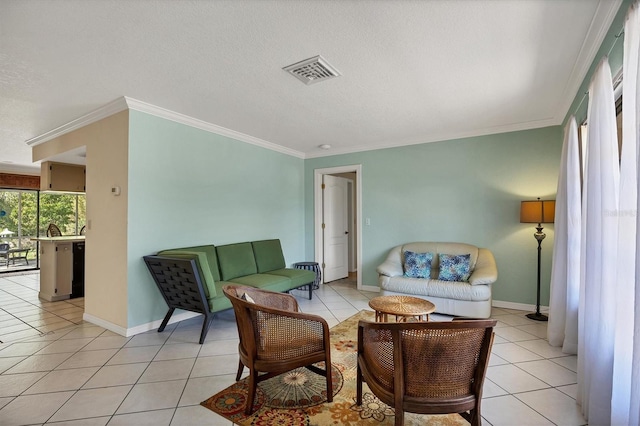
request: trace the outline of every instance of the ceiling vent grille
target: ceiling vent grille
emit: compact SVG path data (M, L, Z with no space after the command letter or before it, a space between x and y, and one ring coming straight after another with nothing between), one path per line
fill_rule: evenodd
M325 60L322 56L319 55L285 67L283 69L304 83L308 85L340 76L340 72L338 71Z

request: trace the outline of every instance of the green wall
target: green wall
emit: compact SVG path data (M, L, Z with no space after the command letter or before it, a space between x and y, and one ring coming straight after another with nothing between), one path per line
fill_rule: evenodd
M163 318L166 312L166 307L141 258L162 249L203 244L221 244L272 238L280 238L288 265L304 259L304 160L136 111L130 110L129 144L128 277L129 328Z
M446 241L465 242L491 249L498 263L499 277L493 292L494 300L531 304L536 300L537 243L533 236L535 226L519 223L520 201L537 198L555 199L562 144L562 132L559 126L540 129L393 148L305 160L305 221L307 258L314 258L314 206L313 185L314 169L362 164L362 218L370 218L371 224L362 228L362 269L363 285L377 286L376 267L385 259L389 249L398 244L415 241ZM542 283L542 305L548 305L551 256L553 245L553 224L544 228L548 238L543 242Z

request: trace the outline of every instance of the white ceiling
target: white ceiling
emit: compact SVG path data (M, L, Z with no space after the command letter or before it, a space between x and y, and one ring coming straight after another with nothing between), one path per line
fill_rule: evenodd
M0 1L0 171L38 170L31 161L31 147L25 142L125 96L293 150L304 158L556 125L561 123L622 1L546 0L351 1L291 0L183 1L161 0L43 1L4 0ZM342 73L341 77L306 86L281 68L319 54ZM317 146L330 143L332 150L324 151Z

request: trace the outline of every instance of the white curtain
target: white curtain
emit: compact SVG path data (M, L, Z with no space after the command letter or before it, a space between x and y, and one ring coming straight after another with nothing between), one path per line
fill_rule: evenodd
M582 407L582 411L590 425L605 425L611 423L611 405L614 352L614 319L616 314L619 174L618 151L615 106L610 66L606 57L598 65L591 82L589 90L588 122L589 130L587 146L582 205L582 228L578 355L578 401Z
M634 357L639 363L640 353L637 341L634 348L634 328L638 329L640 323L638 315L634 311L637 291L636 286L636 270L640 265L636 257L637 220L638 160L639 127L638 122L638 103L640 99L638 92L640 36L640 15L636 4L630 8L625 25L623 75L624 79L622 99L623 103L623 139L620 163L620 193L618 223L619 227L618 240L618 272L616 285L615 340L613 378L613 389L611 403L611 424L618 425L640 424L639 400L640 396L638 389L640 377L637 365L633 367Z
M580 191L580 168L578 130L575 118L571 116L565 128L564 141L561 160L561 165L556 198L556 205L554 225L555 234L551 278L551 290L548 329L548 341L553 346L562 346L563 352L573 354L577 353L578 341L578 313L580 281L581 198Z

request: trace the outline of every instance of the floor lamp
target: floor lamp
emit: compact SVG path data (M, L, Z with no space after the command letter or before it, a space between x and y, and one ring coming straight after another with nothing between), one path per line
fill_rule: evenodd
M548 317L540 312L540 281L541 259L541 246L542 240L547 236L541 231L543 230L542 223L553 223L555 214L555 200L541 200L538 198L534 201L521 201L520 220L521 223L537 223L536 232L534 236L538 243L537 278L537 295L536 312L525 315L531 319L539 321L548 321Z

